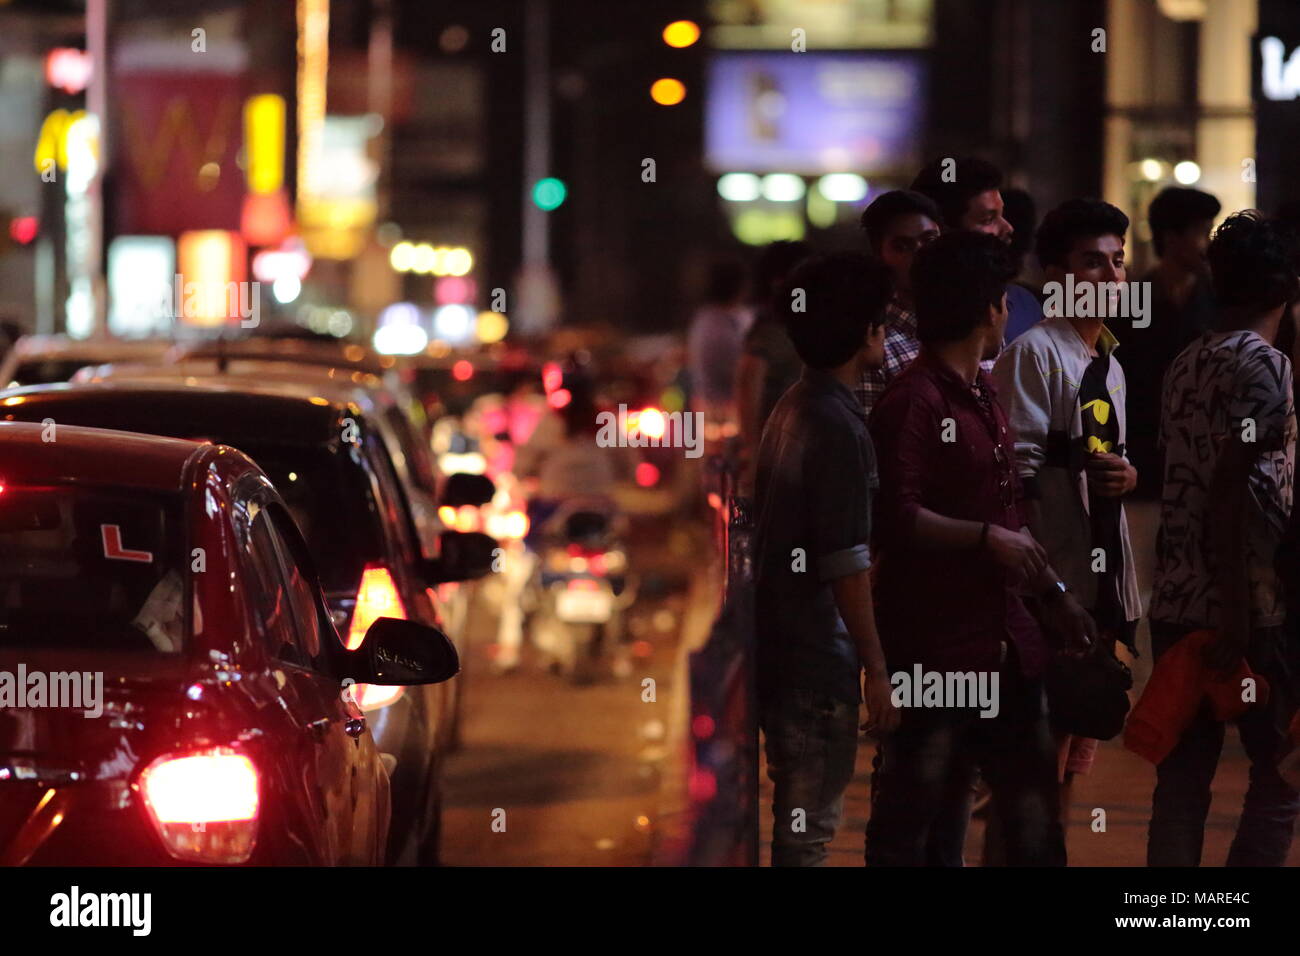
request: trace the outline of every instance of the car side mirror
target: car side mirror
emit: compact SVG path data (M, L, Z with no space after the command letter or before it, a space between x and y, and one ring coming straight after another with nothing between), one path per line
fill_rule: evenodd
M435 586L442 583L466 581L483 577L492 572L499 545L491 536L478 532L443 531L439 537L440 556L436 559L426 562L426 579L430 585Z
M492 500L496 492L495 483L485 475L460 472L450 475L446 480L439 504L456 508L466 505L476 507L484 505Z
M417 685L439 683L454 677L459 672L459 658L455 646L441 630L414 621L380 617L369 628L360 647L348 653L348 676L357 682L384 685Z

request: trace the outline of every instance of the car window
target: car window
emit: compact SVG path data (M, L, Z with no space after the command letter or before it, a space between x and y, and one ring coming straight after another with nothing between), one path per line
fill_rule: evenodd
M254 459L275 486L306 541L324 587L328 593L356 594L366 565L385 561L384 517L359 447L349 444L334 449L266 443L229 441Z
M4 387L52 383L68 381L81 368L97 363L88 359L74 359L42 358L24 361L14 370L10 382L0 384Z
M0 491L0 647L98 649L174 653L183 650L187 633L188 566L182 559L185 537L180 499L171 496L55 485L50 487L9 486Z
M420 430L416 429L398 407L390 407L383 412L385 419L394 432L401 447L400 453L404 456L411 481L418 488L432 495L436 493L436 479L428 442L422 438Z
M325 626L324 610L315 571L299 532L285 508L277 503L267 508L282 559L289 599L302 641L309 658L315 663L322 660L323 638L338 639L331 629Z
M291 606L290 586L279 555L275 533L266 509L258 500L248 500L245 507L241 562L246 572L250 602L255 624L269 654L275 659L305 667L310 665L311 656L306 645L300 638Z
M388 519L386 524L395 556L408 563L419 551L418 541L408 499L398 479L386 446L374 438L373 431L367 443L367 456L372 466L373 478L376 484L376 498Z

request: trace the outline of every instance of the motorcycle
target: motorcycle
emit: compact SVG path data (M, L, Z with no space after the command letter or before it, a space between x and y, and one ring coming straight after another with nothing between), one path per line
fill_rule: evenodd
M532 609L527 621L530 638L552 670L575 683L589 683L599 678L607 670L620 677L632 671L623 640L624 612L635 599L633 581L629 574L617 516L611 510L592 507L590 503L576 503L560 510L546 522L538 549L537 567L532 582Z

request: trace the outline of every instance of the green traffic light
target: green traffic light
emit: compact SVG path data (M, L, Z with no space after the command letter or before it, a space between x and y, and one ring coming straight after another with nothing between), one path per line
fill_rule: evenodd
M547 177L538 181L533 188L532 197L535 204L544 211L551 211L563 204L567 195L567 188L564 182L554 177Z

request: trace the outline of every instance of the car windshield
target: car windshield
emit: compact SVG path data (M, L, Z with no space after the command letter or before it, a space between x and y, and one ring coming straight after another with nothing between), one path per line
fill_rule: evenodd
M187 574L181 558L185 544L179 501L174 497L137 492L92 490L62 486L27 488L19 486L0 490L0 647L93 649L177 653L183 649L187 632L186 611Z
M14 370L10 382L0 383L5 387L44 384L69 381L81 368L98 363L93 360L83 358L78 359L47 358L49 359L33 359L20 363Z

